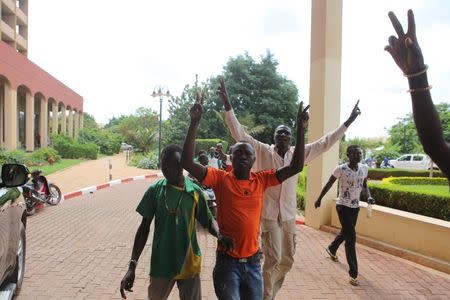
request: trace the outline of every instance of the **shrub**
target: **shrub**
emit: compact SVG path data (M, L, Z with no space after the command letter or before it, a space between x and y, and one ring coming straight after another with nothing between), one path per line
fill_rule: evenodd
M9 151L0 151L0 160L1 164L8 163L17 163L28 164L27 156L24 150L11 150Z
M105 130L91 129L84 129L80 131L78 142L81 144L87 144L92 143L96 144L99 148L100 152L107 155L111 155L117 153L119 153L120 149L121 136L118 134L110 132Z
M208 151L211 147L215 147L217 143L221 142L223 145L223 150L225 153L228 149L228 142L220 139L196 139L195 152L196 153L198 153L198 151L203 149Z
M64 135L57 135L59 136L54 136L53 141L54 148L58 151L63 158L81 158L96 159L98 155L99 150L97 145L92 143L81 144L69 137Z
M28 163L31 165L35 165L44 162L48 162L50 161L55 162L60 161L61 157L58 152L58 151L50 147L46 148L42 148L35 151L31 153L28 157Z
M300 210L305 210L306 187L307 168L308 167L304 167L303 171L299 174L297 188L296 188L297 208Z
M133 156L132 161L131 159L130 165L135 166L139 168L146 169L157 169L158 159L157 152L151 152L146 155L137 155Z
M440 219L450 221L450 194L447 196L440 196L404 190L400 190L393 184L377 184L369 183L371 194L376 200L378 204L384 206L409 212Z
M428 177L429 175L429 171L427 170L415 170L395 169L369 169L368 175L368 179L375 180L382 180L383 178L392 177ZM433 173L433 177L444 177L441 171L434 171Z
M387 184L408 185L444 185L448 184L448 180L445 178L439 178L419 177L391 177L383 179L383 183Z

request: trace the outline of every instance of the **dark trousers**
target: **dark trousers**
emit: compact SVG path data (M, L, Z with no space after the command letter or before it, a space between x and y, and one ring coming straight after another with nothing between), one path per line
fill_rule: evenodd
M358 274L358 269L356 253L355 245L356 241L356 235L355 228L360 208L351 208L346 206L340 205L336 205L336 209L338 214L342 229L335 239L329 246L329 249L334 255L343 241L345 241L345 249L346 257L349 267L349 275L354 278L356 278Z

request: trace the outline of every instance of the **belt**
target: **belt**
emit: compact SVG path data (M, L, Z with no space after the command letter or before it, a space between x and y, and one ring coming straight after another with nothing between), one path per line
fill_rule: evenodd
M230 260L235 261L241 263L245 263L249 262L260 261L262 253L261 251L258 251L253 255L249 257L243 258L239 258L233 257L223 252L217 251L216 254L217 258Z

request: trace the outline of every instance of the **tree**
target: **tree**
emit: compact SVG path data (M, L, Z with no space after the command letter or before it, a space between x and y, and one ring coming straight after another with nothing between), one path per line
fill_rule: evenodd
M108 127L112 132L116 132L122 136L123 142L126 142L141 150L145 153L149 152L155 145L157 145L159 129L159 115L155 112L148 108L141 107L137 109L135 114L120 117L110 121Z
M239 120L248 120L250 124L243 124L253 126L261 125L263 129L254 134L255 138L266 143L273 143L273 133L276 127L281 124L285 124L293 127L297 110L298 90L294 83L278 73L277 70L278 63L271 52L267 51L265 55L261 56L260 62L256 62L246 53L230 59L224 67L224 77L230 97L231 103ZM220 111L224 111L222 104L215 93L211 97L210 108ZM215 91L218 85L218 77L210 79L210 90Z
M98 127L98 125L96 121L95 120L94 116L88 113L84 112L83 113L83 128L86 129L97 129Z

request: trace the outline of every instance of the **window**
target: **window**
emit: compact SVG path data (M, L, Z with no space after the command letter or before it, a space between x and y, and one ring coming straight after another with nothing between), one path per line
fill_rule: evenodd
M423 161L424 159L424 157L419 155L415 155L414 157L413 155L413 161Z
M398 159L400 161L410 161L411 160L411 156L409 155L405 155L407 156L403 156Z

